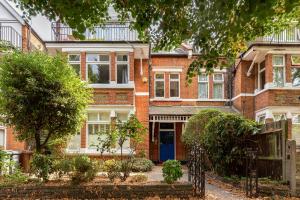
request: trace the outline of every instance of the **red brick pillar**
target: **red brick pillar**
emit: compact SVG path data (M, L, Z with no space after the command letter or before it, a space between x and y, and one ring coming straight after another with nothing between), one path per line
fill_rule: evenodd
M291 65L292 67L291 58L291 54L290 56L289 54L285 56L285 61L286 59L285 65L286 63L286 70L285 68L286 72L286 78L285 76L286 80L286 83L290 83L292 82L291 77Z
M169 90L170 92L169 84L170 86L169 82L170 80L169 79L170 73L166 72L165 75L165 98L170 98L170 93Z
M209 75L208 77L209 87L209 93L208 91L209 95L209 99L213 99L214 98L213 95L213 75Z
M82 127L81 130L81 146L80 144L81 148L87 148L88 144L87 146L87 129L86 125L87 126L86 122L85 122Z
M28 27L26 25L22 25L22 50L26 52L29 50L28 45L29 45L28 36Z
M135 69L134 64L135 64L134 61L134 54L135 53L131 52L129 54L129 60L130 74L130 80L129 78L130 81L134 81L134 73L135 75L134 71L134 67Z
M266 83L272 83L273 81L273 69L272 58L272 54L267 54L265 58L265 73Z

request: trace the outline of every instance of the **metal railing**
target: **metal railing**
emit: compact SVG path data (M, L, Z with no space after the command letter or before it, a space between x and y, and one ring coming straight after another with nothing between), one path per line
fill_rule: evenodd
M107 23L107 24L103 26L99 26L95 27L93 31L88 30L84 33L85 39L83 40L88 41L94 41L92 40L101 41L138 41L138 35L137 31L130 29L129 24L129 23L122 24L118 23ZM73 36L71 28L60 23L52 23L52 40L59 41L74 41L79 40L79 39Z
M5 41L11 43L14 47L21 48L22 46L22 37L13 27L9 26L1 26L0 24L0 41Z
M292 27L294 28L289 28L279 33L274 34L267 36L257 38L256 40L251 42L251 44L256 43L265 43L276 44L295 43L300 43L300 28L296 27Z

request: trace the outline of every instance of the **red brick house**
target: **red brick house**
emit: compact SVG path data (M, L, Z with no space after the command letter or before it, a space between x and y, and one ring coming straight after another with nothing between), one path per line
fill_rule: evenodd
M45 50L44 42L42 40L38 35L32 28L21 16L8 2L4 0L5 1L0 1L0 41L6 41L12 44L16 48L20 49L24 51L37 50L41 50L41 51ZM18 142L15 138L13 133L13 129L0 125L0 149L15 150L23 150L25 147L23 143ZM1 51L0 54L1 57Z
M0 6L0 39L9 41L18 47L26 51L33 49L47 50L48 53L53 55L60 52L67 56L70 64L76 71L82 81L87 81L94 92L94 103L87 108L87 120L79 132L72 139L66 151L70 153L77 152L95 156L99 155L94 146L98 137L97 132L108 128L113 119L117 118L122 121L127 120L130 114L135 114L148 130L143 143L138 150L143 150L150 159L156 162L161 162L168 159L186 160L186 154L184 146L181 141L181 137L185 124L192 115L203 109L214 108L226 112L237 112L247 117L261 122L288 119L290 124L289 137L295 139L300 144L300 83L300 79L296 76L300 68L300 40L299 29L287 30L280 34L260 39L251 43L247 51L238 58L234 67L226 69L215 69L214 74L208 75L204 73L194 77L192 83L188 85L186 81L187 70L191 62L200 55L194 52L187 44L170 52L149 52L149 44L139 41L136 32L129 29L128 24L120 24L116 22L112 22L103 27L96 27L94 32L85 31L86 40L78 40L72 36L72 29L59 23L52 23L52 40L43 42L12 8L1 1ZM0 147L9 150L24 150L25 146L14 139L12 129L1 126L0 131ZM2 35L7 23L13 17L20 25L17 34L20 42L14 43L14 38ZM124 153L129 152L130 148L130 141L126 141ZM16 29L15 24L10 25L10 30ZM1 15L6 12L6 18ZM120 152L117 146L116 152Z

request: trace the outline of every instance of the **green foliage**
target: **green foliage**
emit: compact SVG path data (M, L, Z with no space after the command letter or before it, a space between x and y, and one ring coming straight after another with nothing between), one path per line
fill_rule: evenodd
M205 109L194 115L189 119L182 136L182 140L185 145L190 146L194 145L195 143L198 144L200 143L201 137L204 133L205 129L205 127L210 120L219 115L221 115L221 112L217 110L211 109Z
M180 162L176 160L168 160L163 163L162 173L163 172L164 181L169 184L171 184L178 180L179 179L183 176L182 168Z
M152 161L148 159L144 158L135 158L133 159L132 170L134 172L146 172L151 171L154 165Z
M254 133L258 132L259 126L256 122L246 119L239 115L235 114L223 114L215 117L209 121L206 127L202 142L205 149L209 158L212 163L213 167L219 175L224 175L228 176L232 175L237 174L241 168L243 160L245 153L246 144L251 142L249 136Z
M74 184L78 184L84 182L92 181L96 176L99 170L99 163L90 159L88 156L84 155L80 155L75 157L74 158L74 172L72 175L72 183Z
M1 120L8 126L13 126L15 130L16 135L19 140L28 142L35 148L37 152L43 152L49 150L48 142L59 138L63 138L76 133L85 118L85 110L91 98L91 91L86 87L86 83L83 83L68 64L66 58L61 55L53 57L41 52L24 53L20 52L15 52L4 55L1 59L0 64L0 111L5 118Z
M35 174L36 176L44 181L48 181L49 179L49 175L53 172L54 172L53 166L53 162L54 160L52 156L38 153L34 153L30 164L31 168L31 172Z
M109 159L111 160L106 160L104 163L103 169L107 172L107 177L108 175L109 180L113 182L116 179L121 177L120 168L120 163L114 159Z
M53 167L54 171L58 174L59 177L62 177L64 175L69 175L74 169L74 164L73 159L67 158L68 157L60 159L55 159L53 163Z
M0 172L2 172L3 171L5 166L5 162L8 158L8 154L4 151L0 150Z
M25 174L21 172L21 171L18 166L17 168L15 168L13 173L11 174L7 174L2 177L2 179L0 176L0 186L4 186L19 185L27 182L29 177Z
M299 9L300 5L300 0L267 0L261 1L255 0L251 1L229 0L225 1L215 0L203 0L199 1L187 0L173 0L159 1L151 0L147 1L131 0L126 1L110 0L98 0L90 1L78 0L75 2L70 0L64 1L46 1L38 0L34 1L22 0L14 0L24 12L26 16L36 15L40 13L55 21L58 16L62 22L67 24L74 29L74 35L83 37L84 29L92 29L97 25L103 25L108 19L108 9L111 5L118 14L119 20L124 21L131 20L131 27L139 32L141 39L148 40L158 49L168 49L178 47L184 40L193 43L195 49L200 51L201 56L191 64L188 73L188 80L190 83L192 77L201 72L204 67L209 74L215 67L226 67L231 65L239 53L246 49L247 42L264 35L281 30L293 24L292 21L299 21L300 15ZM223 62L218 59L224 56L230 62Z

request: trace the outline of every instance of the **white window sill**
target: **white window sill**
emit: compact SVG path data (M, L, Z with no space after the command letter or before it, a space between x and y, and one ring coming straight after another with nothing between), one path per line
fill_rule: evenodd
M134 83L135 82L131 81L127 84L117 84L116 82L112 82L108 84L89 84L88 87L93 88L134 88Z

